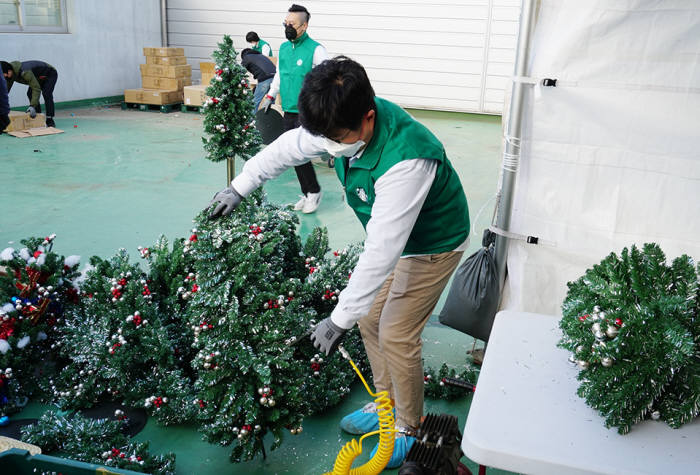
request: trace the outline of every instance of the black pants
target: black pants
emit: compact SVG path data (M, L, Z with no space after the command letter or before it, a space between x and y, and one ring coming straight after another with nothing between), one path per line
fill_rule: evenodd
M42 89L42 93L46 107L46 117L53 117L55 114L55 110L53 97L53 93L57 80L57 71L54 69L49 75L38 78ZM29 87L27 91L27 96L31 102L32 92L31 86ZM41 113L41 104L37 109L37 113Z
M320 187L312 163L310 162L299 166L295 166L295 170L303 194L314 193L320 192ZM284 132L299 127L299 119L297 113L284 112Z

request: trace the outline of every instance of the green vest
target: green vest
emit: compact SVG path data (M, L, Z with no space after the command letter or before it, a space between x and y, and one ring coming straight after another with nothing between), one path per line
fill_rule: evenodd
M404 160L420 158L437 160L438 164L434 181L403 251L403 255L420 254L435 254L454 250L467 239L470 229L470 224L467 201L459 178L446 156L443 146L431 132L397 105L375 96L376 114L373 136L360 158L349 167L347 157L335 160L335 170L344 187L348 203L365 228L370 218L375 196L374 183L394 165Z
M297 102L305 76L312 69L314 52L319 43L311 39L306 32L295 40L283 43L280 47L279 53L278 68L280 76L280 93L282 101L282 108L285 112L298 113Z
M257 46L253 47L252 49L262 54L263 47L264 45L268 45L269 47L269 43L261 39L258 42ZM270 53L267 55L271 57L272 55L272 50L270 46Z

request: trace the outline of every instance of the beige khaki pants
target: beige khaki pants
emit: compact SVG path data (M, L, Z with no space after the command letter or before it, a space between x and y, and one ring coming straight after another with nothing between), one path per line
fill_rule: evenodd
M377 391L387 391L395 401L397 425L414 428L418 426L423 412L424 392L424 377L422 361L422 332L444 288L463 255L462 251L404 258L400 259L393 272L382 286L368 314L358 322L373 374L374 385Z

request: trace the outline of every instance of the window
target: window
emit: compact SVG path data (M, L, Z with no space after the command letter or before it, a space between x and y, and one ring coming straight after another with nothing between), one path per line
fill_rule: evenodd
M0 32L58 33L63 33L67 32L65 0L0 0Z

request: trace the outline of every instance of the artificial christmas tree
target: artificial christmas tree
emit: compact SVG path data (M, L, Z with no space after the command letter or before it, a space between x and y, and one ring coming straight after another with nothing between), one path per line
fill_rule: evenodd
M233 162L235 157L246 159L256 152L262 142L255 126L253 107L253 94L244 69L236 60L236 52L231 38L226 34L213 55L216 63L214 79L206 90L207 100L202 107L205 113L204 128L208 136L202 138L208 159L215 162L228 161L229 174L228 183L233 177Z
M25 247L18 250L7 248L0 253L0 264L5 268L0 274L0 417L17 411L26 403L27 398L41 395L37 392L43 380L52 372L52 351L57 344L56 328L62 325L64 308L77 302L77 292L71 283L78 275L79 256L62 257L52 251L55 234L44 238L31 238L20 241Z
M192 295L198 291L198 287L191 254L188 252L191 246L197 240L195 228L188 238L174 240L171 248L165 236L161 236L155 244L149 248L140 247L139 250L142 258L147 262L149 267L148 278L148 291L154 298L153 303L155 304L168 335L178 367L189 376L193 377L194 373L190 363L194 356L195 352L192 347L192 334L186 319L186 306Z
M578 394L604 417L606 426L617 426L620 433L627 433L634 424L648 417L664 420L676 428L700 414L700 319L698 313L698 276L689 256L677 257L669 267L661 250L657 244L646 244L642 251L634 246L629 250L625 248L619 256L612 253L574 282L569 283L569 290L563 305L563 317L559 324L564 334L559 345L571 352L570 361L580 368Z
M128 254L122 249L110 260L91 257L92 268L81 285L83 297L80 305L66 313L65 323L60 329L61 355L64 359L61 373L48 383L61 408L85 408L102 401L121 401L128 405L145 407L161 422L167 424L183 422L191 418L194 412L189 404L192 392L190 380L177 365L175 352L157 306L153 302L154 295L150 290L148 276L136 265L130 264Z
M70 417L62 416L54 411L48 411L34 424L22 428L22 440L41 447L43 453L55 453L70 454L71 459L128 470L163 475L175 474L175 455L171 453L156 456L149 454L149 442L134 443L129 441L128 437L123 434L124 427L122 422L103 419L93 420L77 415Z
M426 397L438 400L454 400L472 393L473 389L456 385L462 383L467 383L463 386L475 386L479 375L479 370L472 365L468 365L459 372L454 368L449 368L444 362L439 369L429 367L425 370L424 383L424 393ZM454 381L458 384L450 384L449 379Z
M245 200L231 215L214 221L208 220L206 211L196 218L196 238L191 247L199 291L192 295L188 309L198 353L193 363L200 375L196 382L197 396L192 402L200 410L199 419L208 441L225 445L234 444L230 459L236 461L247 460L264 451L263 437L270 432L274 435L273 449L279 445L285 432L301 433L303 417L338 402L348 391L355 374L337 353L324 360L312 347L308 335L315 322L327 316L333 307L326 291L343 288L357 259L357 248L327 255L327 238L324 231L315 231L303 248L295 231L298 220L295 214L268 203L257 192ZM364 355L357 330L348 333L345 344L359 361ZM306 255L303 249L315 255Z

